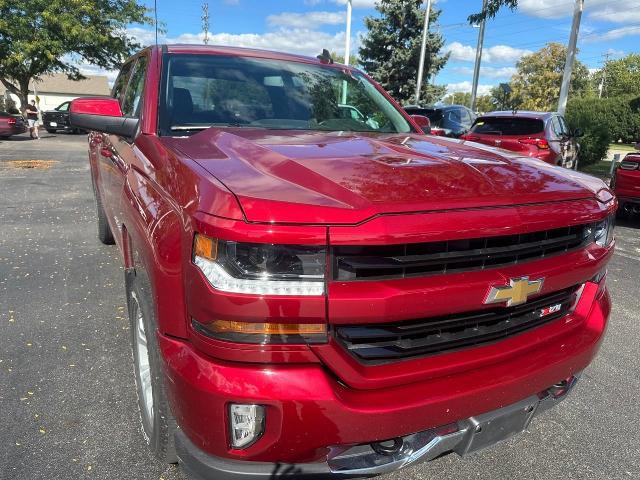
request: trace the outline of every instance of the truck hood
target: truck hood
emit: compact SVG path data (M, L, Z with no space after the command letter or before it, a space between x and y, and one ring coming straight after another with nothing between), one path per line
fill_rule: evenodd
M463 141L415 134L395 135L336 132L309 132L230 128L226 129L212 128L189 137L164 137L163 142L174 151L195 161L226 186L237 198L248 221L327 224L355 224L379 214L433 211L451 209L506 206L593 198L606 186L598 179L547 164L538 160Z

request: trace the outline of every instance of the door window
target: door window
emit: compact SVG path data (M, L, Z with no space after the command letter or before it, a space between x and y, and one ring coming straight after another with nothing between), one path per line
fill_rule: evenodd
M567 137L571 135L570 134L568 126L566 123L565 119L562 117L558 117L559 122L563 136Z
M130 61L123 66L114 84L112 91L112 97L117 98L121 103L121 97L127 85L127 83L133 62L134 61Z
M465 109L464 109L460 111L461 119L461 124L465 129L469 129L472 125L473 121L472 117L469 111Z
M552 118L552 130L556 138L564 138L569 136L568 128L563 118L558 116Z
M124 116L137 118L139 117L142 100L142 96L144 89L144 83L146 75L147 60L147 56L140 56L133 71L122 101L122 111Z

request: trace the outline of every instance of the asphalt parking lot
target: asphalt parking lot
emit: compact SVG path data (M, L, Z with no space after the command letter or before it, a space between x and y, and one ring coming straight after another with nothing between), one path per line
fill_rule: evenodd
M99 244L95 234L94 210L84 135L44 134L40 141L30 141L27 134L0 143L0 480L75 479L184 479L178 468L158 465L146 451L138 420L121 265L116 248ZM617 226L618 249L610 266L608 281L614 306L607 336L597 359L586 371L571 398L537 420L528 432L501 445L465 458L450 456L391 475L385 479L640 479L640 296L637 289L640 276L640 218ZM35 165L40 168L22 168L33 164L13 164L15 160L53 160Z

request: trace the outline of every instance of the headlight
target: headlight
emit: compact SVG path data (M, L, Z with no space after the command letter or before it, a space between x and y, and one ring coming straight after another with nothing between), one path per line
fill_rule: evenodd
M612 242L614 237L614 217L615 216L611 215L602 221L595 224L594 229L594 239L596 244L605 247L609 246Z
M326 260L326 251L324 247L244 243L220 240L196 234L193 251L193 262L203 273L214 288L225 292L268 295L313 296L323 295L325 290L324 279Z

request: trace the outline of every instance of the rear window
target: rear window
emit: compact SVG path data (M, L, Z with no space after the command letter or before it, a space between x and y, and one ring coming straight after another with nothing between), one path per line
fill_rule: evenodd
M537 134L544 131L544 124L542 120L526 118L481 117L477 119L469 133L493 135L530 135Z
M428 117L432 124L443 119L443 114L441 110L429 108L407 107L405 110L411 115L420 115Z

